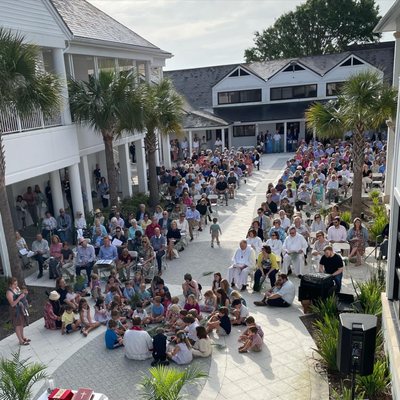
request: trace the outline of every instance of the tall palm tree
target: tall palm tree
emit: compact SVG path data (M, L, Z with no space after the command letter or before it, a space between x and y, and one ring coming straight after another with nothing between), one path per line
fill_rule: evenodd
M60 105L60 83L57 77L41 70L38 61L39 48L32 44L26 44L22 35L13 33L0 27L0 111L6 113L13 108L21 115L28 115L34 110L39 109L46 115L50 114ZM15 232L6 190L5 178L6 172L6 158L0 129L0 212L6 239L12 274L22 283L23 277L17 249L15 245Z
M206 378L207 374L195 367L191 366L183 370L161 366L150 368L150 376L144 377L139 386L141 397L146 400L181 400L183 397L180 393L184 385L193 383L200 378Z
M381 80L378 73L367 71L352 76L342 85L337 101L331 101L325 104L315 102L306 112L306 119L308 126L315 129L318 138L342 138L345 131L352 131L352 150L353 168L352 217L360 216L361 211L362 183L362 170L364 161L365 131L377 129L387 120L394 120L396 112L397 94L396 90Z
M139 99L137 95L137 80L133 72L129 72L119 73L115 71L107 71L103 70L99 72L98 77L90 76L88 81L81 81L70 79L69 84L70 107L73 118L78 123L89 126L102 135L105 148L105 153L110 200L111 205L117 204L118 197L117 190L117 183L116 166L114 160L113 145L115 139L119 137L124 129L133 129L129 122L138 126L140 115ZM124 119L124 117L129 114L129 119ZM132 108L127 110L128 103Z
M13 354L11 359L2 358L0 361L0 400L27 400L31 399L32 389L33 385L40 381L45 379L47 376L45 372L46 366L42 364L29 362L29 359L20 360L20 352Z
M156 152L158 148L158 137L157 133L165 134L174 133L180 134L182 130L181 123L183 112L182 113L183 100L173 87L171 81L165 79L156 84L149 84L145 83L141 85L142 127L145 131L144 143L148 161L150 201L150 205L154 206L158 204L159 200L159 196L156 166Z

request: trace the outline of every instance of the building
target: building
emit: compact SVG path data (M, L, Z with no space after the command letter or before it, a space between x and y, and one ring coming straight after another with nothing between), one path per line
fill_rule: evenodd
M10 206L14 213L16 197L25 193L27 186L39 185L43 193L49 180L55 212L67 205L62 183L67 171L69 177L73 210L88 211L93 209L92 191L94 187L93 172L97 163L104 175L106 170L104 147L101 136L87 127L72 124L68 103L67 76L84 80L103 69L125 70L135 68L143 79L149 82L162 78L162 69L171 54L162 50L84 0L26 0L22 1L2 0L0 7L0 26L24 34L26 41L39 45L42 68L59 76L62 82L63 108L50 118L44 119L39 110L28 117L21 118L13 108L0 115L0 127L3 137L6 161L6 182ZM142 134L127 134L115 141L115 150L120 167L120 190L125 198L132 195L131 169L128 146L131 141L135 142L139 191L147 192L146 162ZM9 264L4 235L0 233L0 252L4 273L9 274ZM165 163L169 155L168 147L164 146Z
M221 138L224 144L230 147L255 146L258 133L267 133L274 134L278 132L281 137L280 143L280 151L293 151L298 139L309 139L314 134L308 131L305 125L304 111L315 101L327 101L335 97L342 82L348 79L351 75L366 69L376 71L385 80L392 82L394 42L388 42L354 47L343 53L331 54L279 60L197 68L183 70L165 71L164 75L172 80L177 90L182 94L193 109L209 113L221 119L218 126L192 126L185 121L185 129L190 140L195 134L200 139L204 138L211 149L217 137Z
M394 399L400 399L400 211L400 170L399 166L400 160L400 102L398 102L397 118L394 125L389 128L387 166L391 167L390 174L388 169L388 187L390 191L390 222L389 245L387 265L387 270L386 293L382 294L383 310L383 323L385 338L385 345L389 357L392 380L392 393ZM396 0L390 9L383 17L374 30L380 32L394 32L395 42L395 52L393 72L393 86L399 88L400 70L400 0Z

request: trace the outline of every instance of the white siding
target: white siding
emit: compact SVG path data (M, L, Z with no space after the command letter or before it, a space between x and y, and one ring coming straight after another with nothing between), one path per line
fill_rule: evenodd
M1 0L0 7L0 26L20 32L25 36L27 41L34 43L40 46L49 47L55 47L64 48L65 44L66 36L60 27L54 15L44 3L45 0Z
M366 63L362 65L348 66L337 66L330 71L324 76L324 80L326 83L331 82L339 82L344 81L348 79L353 75L357 74L361 72L375 70L383 79L383 72L371 65Z
M268 80L268 84L272 87L289 86L296 85L317 83L321 79L320 75L308 70L301 70L303 71L287 72L280 72L275 75L270 79Z

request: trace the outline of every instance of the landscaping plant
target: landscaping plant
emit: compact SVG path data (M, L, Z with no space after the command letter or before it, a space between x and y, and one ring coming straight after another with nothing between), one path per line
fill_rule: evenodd
M389 369L387 363L385 359L379 359L375 361L373 373L367 376L357 376L356 380L357 384L357 391L361 391L365 393L365 398L372 400L381 398L382 394L386 393L390 384L390 376Z
M338 303L337 298L334 294L323 300L324 299L320 299L318 300L313 304L311 306L311 310L312 312L317 314L319 319L323 318L325 316L329 316L330 318L337 317L338 315Z

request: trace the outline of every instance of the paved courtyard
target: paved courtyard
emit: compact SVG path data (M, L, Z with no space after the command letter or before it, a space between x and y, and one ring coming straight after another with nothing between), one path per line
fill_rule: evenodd
M191 397L210 400L237 399L328 399L328 385L324 376L316 372L315 345L300 319L302 309L297 301L288 309L256 308L252 303L261 296L250 291L244 294L251 313L264 330L265 334L263 352L239 355L237 339L243 328L233 328L231 336L223 338L212 336L215 346L212 358L207 360L195 360L196 364L209 374L209 378L190 390ZM146 373L150 365L150 361L136 362L124 359L122 349L110 352L104 348L102 327L92 333L85 339L79 334L61 336L59 332L46 331L43 327L43 319L34 323L27 328L27 336L32 339L32 345L21 348L21 356L45 363L48 367L47 372L54 377L57 385L74 388L86 386L106 394L110 400L125 400L136 398L136 385L141 375ZM180 254L180 259L168 263L168 267L163 276L173 295L181 294L181 284L184 272L189 272L203 285L203 292L210 287L212 278L208 273L219 271L225 276L232 256L246 232L258 206L265 198L267 183L276 181L289 155L263 155L260 173L256 171L247 183L241 187L235 200L227 207L219 207L217 213L223 233L220 248L210 248L209 235L206 229ZM351 277L364 280L372 266L365 265L359 268L347 266L344 279L344 291L352 291ZM16 336L12 335L0 342L0 354L6 356L18 350ZM43 390L42 385L36 385L36 394ZM34 278L29 278L28 284L38 284ZM45 279L40 284L49 285L52 281ZM298 286L298 278L293 278L294 283Z

